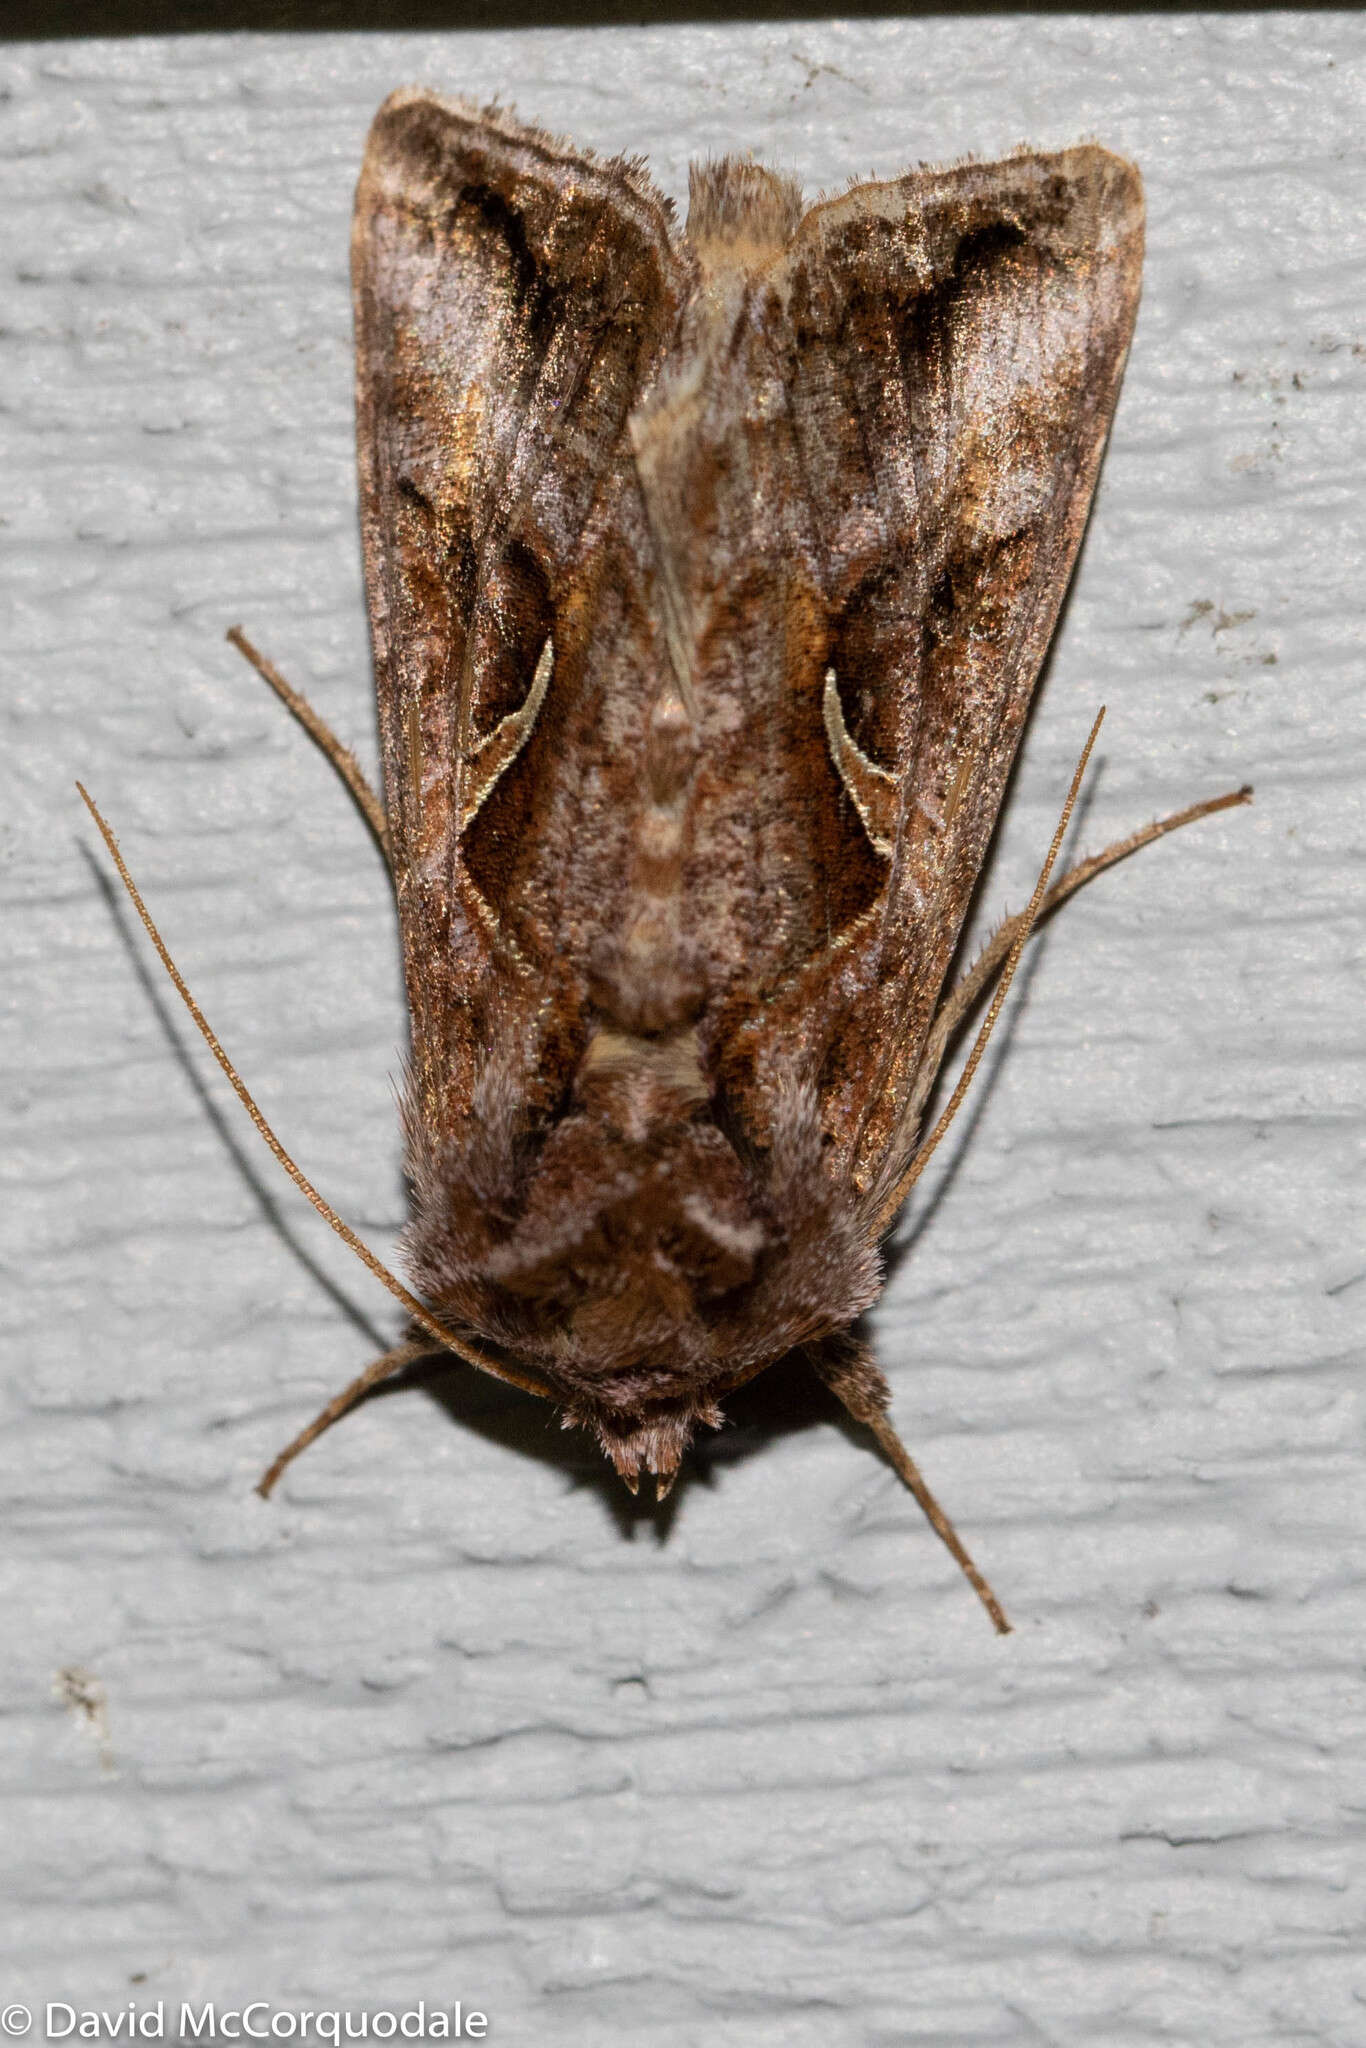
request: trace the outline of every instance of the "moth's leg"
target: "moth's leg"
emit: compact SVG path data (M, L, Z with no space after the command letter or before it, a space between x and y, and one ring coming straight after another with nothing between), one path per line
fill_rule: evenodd
M351 750L347 749L309 703L252 644L239 626L230 629L225 637L246 658L306 730L338 773L368 824L392 876L393 862L389 831L383 807Z
M894 1141L887 1157L900 1165L874 1186L868 1205L872 1235L882 1236L955 1118L998 1017L1023 947L1033 930L1088 881L1159 837L1207 815L1251 800L1250 785L1206 801L1153 823L1076 865L1050 888L1047 881L1073 809L1082 776L1105 711L1101 709L1083 752L1030 905L1013 918L1007 919L988 942L980 957L942 1001L927 1037L914 1086L900 1117L898 1130L914 1134L950 1044L972 1009L994 984L989 1009L948 1104L933 1131L918 1147L904 1154Z
M999 1601L966 1550L947 1515L939 1505L886 1414L891 1395L886 1380L863 1346L847 1341L837 1347L832 1343L812 1348L808 1355L816 1371L854 1420L867 1427L976 1592L999 1635L1012 1631Z
M1030 914L1027 910L1005 920L989 940L981 955L957 982L941 1004L927 1042L921 1071L932 1077L936 1075L950 1041L998 975ZM1064 873L1045 895L1034 920L1035 929L1092 879L1166 834L1207 816L1252 800L1252 788L1248 786L1199 803L1155 822L1083 860Z
M1026 943L1038 919L1049 890L1050 877L1062 845L1094 745L1105 716L1105 707L1100 708L1079 759L1050 846L1025 912L1013 922L1011 943L984 1019L946 1107L931 1133L906 1156L893 1146L888 1157L899 1162L893 1178L876 1185L866 1206L871 1220L870 1236L882 1237L954 1121L992 1035ZM932 1028L921 1062L916 1086L900 1120L900 1129L915 1130L923 1104L942 1060L946 1037L937 1039ZM937 1065L928 1065L931 1053Z
M263 1498L268 1497L284 1470L296 1457L345 1414L375 1385L423 1357L439 1354L430 1339L410 1339L398 1345L374 1361L315 1417L279 1454L258 1483L256 1490Z

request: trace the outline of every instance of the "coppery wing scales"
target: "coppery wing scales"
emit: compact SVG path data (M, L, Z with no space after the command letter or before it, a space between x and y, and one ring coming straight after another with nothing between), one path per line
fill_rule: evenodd
M355 246L362 493L386 779L413 1025L413 1075L406 1113L415 1210L407 1244L416 1284L449 1322L532 1370L602 1442L624 1475L672 1475L695 1423L716 1421L724 1392L795 1346L814 1346L856 1413L880 1412L885 1383L838 1341L881 1284L870 1199L912 1142L907 1103L1085 516L1136 305L1142 210L1136 173L1095 148L913 175L804 210L792 181L731 161L695 171L685 234L637 167L600 164L513 121L410 92L380 111L358 193Z

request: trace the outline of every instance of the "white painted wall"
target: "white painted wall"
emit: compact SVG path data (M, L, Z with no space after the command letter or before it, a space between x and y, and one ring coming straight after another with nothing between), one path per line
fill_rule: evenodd
M0 386L6 592L2 750L5 1540L0 1648L7 1998L106 2006L263 1998L283 2008L473 2003L499 2043L805 2048L831 2043L1340 2045L1366 2040L1362 1827L1363 874L1363 458L1366 454L1366 24L1358 14L1007 18L420 38L214 39L12 48L0 56ZM1095 135L1140 161L1151 203L1147 293L1090 536L983 907L1023 901L1095 704L1112 707L1081 845L1248 778L1258 798L1098 884L1040 943L979 1098L920 1196L876 1333L902 1429L1018 1623L1000 1642L891 1474L796 1380L754 1396L661 1515L633 1507L539 1408L458 1378L373 1403L313 1450L270 1506L250 1490L263 1461L396 1329L397 1314L285 1183L231 1101L109 881L72 778L102 800L185 972L285 1140L340 1209L383 1249L403 1217L391 1083L405 1034L392 915L380 863L331 773L221 638L240 619L368 760L375 758L352 478L347 218L367 118L389 87L408 78L506 102L600 149L643 152L680 197L689 155L745 147L823 187L913 161ZM74 1666L104 1689L107 1741L53 1687Z

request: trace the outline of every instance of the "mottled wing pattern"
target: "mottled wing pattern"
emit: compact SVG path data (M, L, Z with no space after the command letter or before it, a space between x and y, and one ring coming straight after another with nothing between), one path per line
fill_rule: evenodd
M761 1012L738 1025L729 1056L741 1074L779 1070L779 1046L801 1046L820 1093L831 1171L851 1182L871 1212L915 1139L907 1115L925 1042L996 816L1087 512L1138 303L1143 204L1137 172L1095 147L866 184L807 213L782 260L754 279L749 308L750 382L769 386L766 432L796 490L754 520L780 525L787 588L802 590L801 618L788 600L785 689L820 703L855 891L829 905L828 945L765 992ZM802 792L778 786L773 802L802 804Z
M600 721L601 705L574 708L575 647L587 630L568 597L595 537L610 529L630 463L624 422L670 339L682 287L669 239L669 209L635 164L597 162L507 118L408 90L389 99L373 124L357 195L353 245L362 516L384 767L412 1026L412 1116L434 1140L470 1114L478 1072L491 1047L527 1040L564 964L573 909L551 899L568 865L562 845L526 846L525 800L501 801L532 756L571 755L565 721Z

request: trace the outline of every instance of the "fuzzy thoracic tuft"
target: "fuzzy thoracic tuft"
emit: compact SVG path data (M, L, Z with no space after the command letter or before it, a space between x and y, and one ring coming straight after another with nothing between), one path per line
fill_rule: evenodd
M731 157L690 165L687 239L704 261L721 259L729 244L749 264L765 250L776 254L788 245L804 212L800 186L794 180L745 159Z

